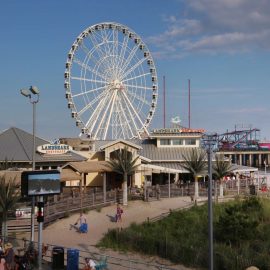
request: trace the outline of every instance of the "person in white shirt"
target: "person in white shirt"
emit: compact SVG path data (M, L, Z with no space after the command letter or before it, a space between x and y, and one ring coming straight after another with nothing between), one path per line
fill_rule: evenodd
M84 270L95 270L96 263L91 259L89 258L85 258L85 265Z

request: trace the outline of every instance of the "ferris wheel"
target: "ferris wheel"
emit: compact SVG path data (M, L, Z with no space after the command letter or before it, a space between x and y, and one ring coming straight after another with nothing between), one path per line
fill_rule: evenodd
M158 87L157 74L153 59L147 47L140 37L133 31L124 25L112 22L106 22L87 27L76 39L72 45L66 62L65 77L65 84L66 98L68 102L68 106L71 110L71 116L75 119L76 125L81 129L81 134L85 134L94 139L116 139L121 138L125 139L136 138L141 138L143 134L148 134L147 128L151 121L157 105L158 91Z

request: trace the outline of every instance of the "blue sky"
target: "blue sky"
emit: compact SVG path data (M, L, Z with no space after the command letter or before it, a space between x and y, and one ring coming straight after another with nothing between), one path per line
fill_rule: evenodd
M191 0L187 1L177 0L138 0L134 1L116 0L78 0L16 1L1 1L0 18L0 31L1 35L0 50L0 87L1 91L0 108L0 131L13 126L32 132L32 109L28 100L19 94L19 89L35 85L40 89L41 94L37 109L37 134L46 139L77 136L80 132L70 114L65 97L64 80L65 63L69 49L77 36L86 28L100 22L113 21L126 25L140 35L150 50L154 58L159 78L159 95L158 106L150 128L163 127L163 109L162 76L166 75L166 126L170 127L170 119L175 116L180 116L183 125L188 126L188 79L191 79L191 127L200 128L221 133L234 129L235 124L255 127L261 129L261 139L270 139L269 111L270 87L269 65L270 61L270 16L270 2L266 0Z

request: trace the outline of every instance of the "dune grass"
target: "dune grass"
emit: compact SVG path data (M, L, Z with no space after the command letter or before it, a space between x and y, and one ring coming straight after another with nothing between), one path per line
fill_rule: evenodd
M132 251L140 252L144 254L155 255L168 259L175 263L180 263L188 266L206 268L208 267L208 222L207 205L195 206L188 210L184 210L176 212L171 212L169 216L157 222L151 223L146 222L139 225L134 223L129 228L121 230L114 229L109 231L99 243L99 247L112 248L117 250ZM244 269L251 265L255 265L261 270L270 269L270 201L266 199L260 199L255 197L251 197L243 200L236 200L232 202L214 205L214 261L215 269L223 270L224 269L237 270Z

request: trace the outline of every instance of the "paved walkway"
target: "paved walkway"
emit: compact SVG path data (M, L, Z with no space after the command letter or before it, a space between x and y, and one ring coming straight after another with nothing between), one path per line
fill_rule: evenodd
M43 233L43 238L45 243L53 244L57 243L58 245L78 247L83 244L90 246L96 245L107 231L112 228L122 227L123 228L128 227L132 222L141 223L149 218L152 218L167 212L171 209L175 209L184 207L190 204L191 202L189 197L177 197L179 198L164 199L157 201L150 202L136 201L130 201L127 207L123 207L124 212L122 218L122 222L114 223L114 217L116 213L116 205L114 205L102 208L100 212L93 210L86 214L89 230L87 234L79 234L74 230L70 230L70 224L74 224L79 215L80 214L75 214L67 218L59 220L45 229Z
M114 218L116 211L116 205L114 205L102 208L101 211L91 210L86 216L89 228L88 233L86 234L80 234L73 229L70 230L70 224L74 224L79 215L80 214L74 214L67 218L62 219L49 226L43 230L43 243L71 248L77 248L86 252L102 252L95 247L95 246L109 229L120 227L124 228L135 222L137 223L141 223L149 218L153 218L167 212L171 209L176 209L185 207L191 204L190 197L176 197L178 198L162 199L158 201L149 202L137 201L129 201L128 206L123 207L124 211L122 218L123 219L121 223L115 223ZM182 270L189 269L179 265L175 266L170 263L155 257L144 256L132 253L121 253L110 250L101 251L110 256L129 260L142 261L146 263L164 263L173 269L180 269ZM119 265L115 267L110 265L110 269L122 269ZM135 269L149 269L149 267L137 268Z

